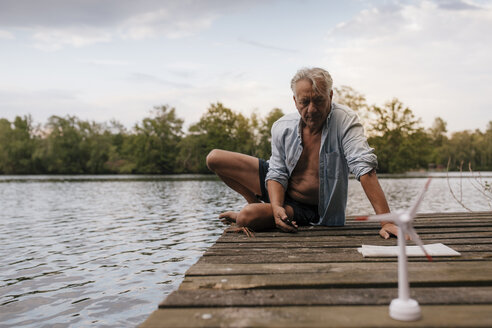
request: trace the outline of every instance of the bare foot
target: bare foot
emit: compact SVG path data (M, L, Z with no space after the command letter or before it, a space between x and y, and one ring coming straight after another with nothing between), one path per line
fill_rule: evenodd
M220 219L222 223L227 224L231 224L235 223L239 213L238 212L230 211L226 211L228 212L224 212L219 215L219 219Z

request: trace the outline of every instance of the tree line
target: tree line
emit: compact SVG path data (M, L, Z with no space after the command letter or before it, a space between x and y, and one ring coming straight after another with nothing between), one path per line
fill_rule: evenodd
M147 117L130 129L115 121L101 123L81 120L75 116L51 116L45 124L35 124L30 115L18 116L12 121L0 118L0 174L152 174L209 173L205 163L206 156L211 149L218 148L239 152L266 159L270 157L271 128L274 122L285 114L280 108L274 108L264 117L254 112L248 117L217 102L211 105L198 121L190 126L186 134L183 130L184 120L178 116L175 108L165 105L155 107ZM492 121L488 122L485 133L479 130L456 132L447 137L446 122L438 116L430 129L424 129L411 110L395 98L382 105L368 105L364 96L348 86L335 89L335 101L348 105L358 113L365 127L369 144L375 148L379 164L378 172L392 173L426 169L446 169L450 159L450 170L455 170L462 162L469 163L474 170L492 170Z

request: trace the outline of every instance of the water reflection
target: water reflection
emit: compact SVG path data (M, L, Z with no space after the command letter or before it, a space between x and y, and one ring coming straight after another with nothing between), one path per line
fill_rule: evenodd
M239 209L246 202L211 176L148 177L144 176L74 177L4 177L0 177L0 243L0 322L7 326L44 327L59 326L83 327L93 325L101 327L108 326L133 327L142 322L165 296L179 285L184 273L221 234L223 227L217 219L218 213L227 209ZM401 179L381 179L381 184L386 193L392 209L406 208L425 183L425 179L416 177ZM446 178L434 178L420 212L465 211L450 196ZM347 215L372 213L372 208L357 181L350 180ZM463 202L475 210L491 210L489 205L475 188L463 182ZM453 178L451 182L454 188L459 187L459 178Z

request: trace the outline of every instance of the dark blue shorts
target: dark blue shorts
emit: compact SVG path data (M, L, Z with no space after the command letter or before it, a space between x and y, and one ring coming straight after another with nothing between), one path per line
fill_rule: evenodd
M286 192L284 202L284 206L288 205L292 207L294 211L294 216L293 221L296 221L297 225L301 226L304 225L309 225L312 223L319 221L318 209L317 205L306 204L293 200ZM265 186L265 180L267 172L269 167L269 163L263 159L259 159L259 174L260 184L262 195L257 195L257 198L262 201L268 203L270 202L269 198L268 191Z

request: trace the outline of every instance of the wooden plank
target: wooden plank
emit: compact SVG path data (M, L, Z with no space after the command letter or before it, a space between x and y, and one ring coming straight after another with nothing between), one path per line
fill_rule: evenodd
M492 211L476 211L470 212L466 211L463 211L459 212L441 212L421 213L417 213L416 217L419 218L444 218L453 217L466 219L471 218L490 218L492 215ZM360 215L355 215L351 216L347 216L347 219L352 219L359 216Z
M294 233L286 233L281 231L261 232L254 232L254 236L257 238L272 238L279 237L294 236L297 238L310 238L322 236L336 237L337 236L351 236L363 238L368 237L379 237L379 226L375 229L352 229L322 230L318 229L308 230L300 230ZM466 229L459 227L441 227L420 229L416 228L417 233L423 238L429 238L428 235L436 235L443 236L450 235L450 238L455 238L460 235L466 234L469 236L481 238L488 237L492 237L492 226L488 227L484 227L480 226ZM238 234L236 230L228 230L231 231L226 233L220 238L226 238L232 236L237 236Z
M492 231L492 224L474 223L473 225L461 224L452 225L443 223L444 224L428 225L415 225L415 228L422 233L435 233L437 229L442 232L477 232ZM354 232L358 233L363 232L371 232L375 230L379 230L380 226L377 224L366 225L347 225L339 227L317 227L313 226L309 227L303 226L299 227L297 234L302 235L307 234L312 235L332 233L336 234L343 232ZM282 234L282 231L276 229L262 232L261 233L265 235L275 235Z
M369 244L371 240L377 240L380 238L377 231L360 234L355 233L348 235L338 234L340 235L316 235L289 233L280 233L276 235L270 235L263 233L259 233L255 234L255 238L250 238L241 233L229 233L222 236L220 238L217 242L277 242L301 242L306 240L322 242L333 240L340 240L345 239L339 237L348 237L352 238L356 236L365 236L366 243ZM485 232L443 233L421 234L419 231L419 235L422 240L435 239L462 239L466 238L470 240L477 238L492 238L492 232Z
M431 223L440 222L447 222L451 223L456 222L490 222L492 219L492 212L487 212L487 214L481 215L447 215L429 216L425 216L417 215L414 222L427 222ZM355 219L361 216L351 216L346 218L346 224L362 224L369 222L359 221Z
M492 320L492 305L423 305L422 310L423 317L420 321L408 322L402 322L391 319L388 314L388 306L315 306L309 307L303 306L281 307L241 307L207 308L161 309L155 310L140 327L144 328L157 327L171 327L175 328L186 327L305 327L452 327L490 327Z
M431 228L452 227L468 228L471 227L490 227L492 224L492 219L490 220L477 220L469 221L457 220L451 221L447 220L433 221L414 221L414 227L419 228L426 228L433 229ZM347 229L372 229L381 227L379 223L370 222L366 222L360 223L359 221L355 221L351 222L349 220L344 226L335 228L340 230ZM320 231L333 229L333 227L329 227L319 226L307 227L303 226L300 228L306 230L310 229L320 230Z
M480 226L490 227L492 223L492 219L483 220L479 219L473 220L460 220L458 219L453 221L444 220L426 221L414 221L414 226L421 228L448 227L463 227L461 228ZM340 229L363 229L376 228L380 227L380 224L376 222L365 222L361 223L361 221L349 221L343 226L337 227ZM336 227L313 226L314 229L321 230L329 230ZM303 228L310 228L305 226L300 226Z
M324 262L328 263L333 262L359 262L363 263L370 262L395 262L397 258L381 257L369 257L365 258L355 250L348 252L329 252L313 254L314 253L290 254L285 256L275 257L267 253L257 254L249 254L232 256L205 256L200 258L198 262L213 263L219 264L224 263L243 263L247 264L258 263L309 263ZM434 262L446 262L450 261L454 262L465 261L492 261L492 254L485 252L462 252L460 257L433 257ZM409 257L409 262L427 262L426 257Z
M359 247L363 244L367 244L367 240L355 237L353 238L345 238L342 240L334 240L322 242L308 240L301 242L291 242L287 243L275 242L265 242L259 241L251 243L245 243L241 242L233 243L229 243L217 242L208 249L212 250L228 248L227 249L235 248L239 249L248 248L297 248L301 247L318 248L345 247ZM481 238L477 239L427 239L425 244L442 243L455 249L454 245L460 245L467 246L471 244L478 245L484 245L484 247L492 247L487 245L492 245L492 238ZM378 238L370 241L372 245L393 246L397 245L397 238L386 239ZM416 245L411 241L407 241L408 245Z
M362 264L360 267L352 266L340 267L321 273L312 273L308 272L298 273L284 273L228 275L186 276L179 288L181 290L193 290L206 288L217 289L225 289L284 288L284 289L305 288L384 287L397 287L397 266L382 266L369 270ZM413 286L492 286L491 261L482 266L478 264L467 266L454 267L450 265L433 265L434 263L416 268L409 266L409 280Z
M417 213L416 218L445 218L449 217L466 218L478 218L482 217L489 218L491 217L491 211L475 211L471 212L467 211L463 211L459 212L433 212L427 213L423 212L421 213ZM361 214L347 216L347 220L356 218L362 215L371 215L374 213L359 213Z
M371 236L378 235L379 227L376 229L356 229L344 228L320 229L301 229L296 233L289 234L297 237L298 238L303 238L321 236L337 236L341 235L358 236ZM471 227L466 229L454 227L441 227L438 229L432 229L426 228L416 229L417 233L423 238L427 235L438 233L440 235L456 235L469 234L473 233L477 236L488 237L492 237L492 227ZM257 238L285 237L286 233L279 231L270 231L268 232L261 232L256 234ZM234 234L234 232L230 232L222 237L227 237L228 234Z
M215 307L234 306L238 307L287 306L303 305L308 306L333 305L382 305L389 304L393 298L397 297L397 288L340 288L318 289L288 289L226 290L216 290L212 289L200 290L179 290L172 293L158 306L162 308L197 307ZM434 287L430 288L419 287L410 289L412 299L417 299L421 305L435 305L484 304L492 304L492 287Z
M251 247L242 249L240 248L211 248L202 255L205 256L229 256L257 254L261 252L267 252L273 256L280 256L305 253L312 254L318 254L328 252L341 252L345 253L354 251L358 247L342 247L338 246L324 247L318 247L312 248L307 245L302 245L302 246L295 248L269 247L256 247L258 248ZM476 244L474 245L455 245L451 248L459 252L488 252L492 254L492 244Z
M456 223L461 222L465 223L480 222L488 222L492 221L492 217L490 214L487 216L475 217L471 216L465 217L466 216L460 217L449 217L451 216L443 217L421 217L417 216L414 221L416 223L430 223L428 224L435 223ZM355 218L351 218L347 217L345 223L349 225L373 224L373 223L365 221L361 221Z
M315 273L324 273L337 272L341 273L354 274L354 280L357 276L356 273L365 272L373 275L382 270L396 273L397 269L397 262L375 263L316 263L279 263L249 264L241 264L225 263L221 265L198 262L189 269L186 273L186 277L196 276L243 275L247 274L254 275L288 273L292 274ZM408 267L410 272L418 272L427 271L436 272L443 274L450 271L465 273L473 271L478 271L484 274L492 272L492 262L478 261L476 262L413 262Z
M417 216L414 222L419 223L429 223L429 224L438 222L443 223L450 222L448 223L461 222L465 223L476 222L490 222L492 219L491 212L486 216L450 216L428 217L421 217ZM355 219L347 218L345 223L352 224L360 224L361 222Z
M441 212L423 213L419 213L417 214L417 218L423 218L444 217L462 217L466 218L473 217L486 217L490 218L492 214L492 212L490 211L475 211L471 212L465 211L461 211L463 212Z

